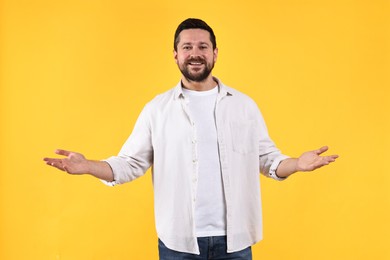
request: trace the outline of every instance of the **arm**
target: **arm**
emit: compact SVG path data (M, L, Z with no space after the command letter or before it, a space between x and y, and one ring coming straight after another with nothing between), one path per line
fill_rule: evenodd
M59 149L55 151L56 154L66 156L65 158L46 158L42 159L46 162L46 164L73 175L89 174L97 178L108 181L113 181L114 179L113 171L108 163L101 161L88 160L82 154Z
M152 164L153 162L153 148L151 140L151 132L149 124L149 110L147 104L137 120L132 133L123 146L118 156L113 156L104 161L87 160L82 154L74 152L59 149L55 151L56 154L66 156L65 158L44 158L44 161L49 165L58 169L74 175L85 174L89 174L99 179L103 180L106 185L112 186L131 181L143 175Z
M304 153L298 158L289 158L282 161L279 165L276 171L276 175L282 178L287 177L296 172L300 171L302 172L313 171L334 161L338 158L338 155L320 156L320 155L328 150L328 146L324 146L317 150L309 151Z

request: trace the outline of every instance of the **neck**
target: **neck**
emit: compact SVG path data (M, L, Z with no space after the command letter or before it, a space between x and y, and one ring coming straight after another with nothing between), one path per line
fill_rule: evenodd
M182 86L187 89L197 91L205 91L213 89L218 83L211 75L204 80L200 82L191 81L187 79L184 77L182 77Z

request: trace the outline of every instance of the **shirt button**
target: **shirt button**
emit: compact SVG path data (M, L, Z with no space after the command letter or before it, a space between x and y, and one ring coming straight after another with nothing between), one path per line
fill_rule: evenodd
M197 160L195 159L194 158L193 163L197 163Z
M192 143L195 144L196 142L196 140L192 140Z

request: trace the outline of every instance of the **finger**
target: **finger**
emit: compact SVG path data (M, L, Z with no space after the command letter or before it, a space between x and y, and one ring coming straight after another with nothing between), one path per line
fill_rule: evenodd
M328 150L328 146L324 146L315 151L317 155L319 155L327 151Z
M49 164L54 163L61 161L61 159L55 158L44 158L43 160L47 163Z
M53 158L44 158L44 162L45 160L46 164L50 165L57 164L61 164L61 162L62 164L61 159Z
M330 155L332 156L328 156L328 160L331 162L333 162L340 156L336 155Z
M61 149L57 149L55 152L56 154L66 156L70 156L68 155L72 152L65 150Z
M64 171L64 166L63 168L62 161L60 160L49 160L51 161L47 161L46 164L50 166L54 167L60 170Z

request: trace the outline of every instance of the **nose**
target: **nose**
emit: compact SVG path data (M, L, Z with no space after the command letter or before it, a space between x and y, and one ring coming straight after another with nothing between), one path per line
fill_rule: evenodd
M201 52L199 48L197 47L193 47L195 48L192 48L190 55L190 57L199 57Z

